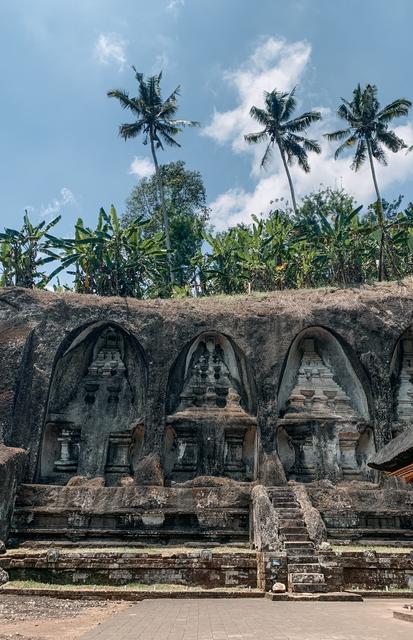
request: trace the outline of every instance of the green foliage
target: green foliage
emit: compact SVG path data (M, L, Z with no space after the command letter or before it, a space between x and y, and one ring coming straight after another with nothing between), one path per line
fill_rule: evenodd
M164 194L164 185L155 150L164 149L164 144L173 147L181 147L175 137L186 127L200 126L197 121L179 119L175 118L178 108L178 97L180 93L180 86L176 87L166 100L162 99L160 82L161 83L162 73L146 78L133 67L138 87L138 96L131 98L124 90L112 90L107 93L108 97L113 97L118 100L122 108L130 111L136 119L133 123L120 124L119 135L125 139L134 138L140 135L144 137L143 144L147 145L149 141L155 169L156 182L162 211L163 225L169 272L170 285L175 284L175 274L172 261L172 252L170 222Z
M180 147L179 143L175 140L175 136L181 132L184 127L193 126L199 126L198 122L174 118L178 108L177 98L180 94L180 85L175 88L165 101L161 97L161 84L162 72L157 75L151 76L145 79L144 75L132 67L135 73L135 78L138 85L138 93L136 97L130 97L128 92L118 89L111 90L107 92L108 97L113 97L118 100L122 108L131 112L136 118L134 122L121 124L119 128L119 135L125 139L134 138L140 134L144 135L144 144L154 142L157 149L164 149L163 144L174 147Z
M131 220L126 226L122 226L113 204L108 215L102 207L99 213L97 226L95 230L85 227L81 218L76 222L74 238L62 239L49 237L56 248L61 250L59 266L50 274L50 279L64 270L74 277L74 290L80 293L93 293L103 296L129 296L138 298L158 294L158 282L163 280L166 267L166 252L163 246L163 234L158 232L146 238L143 230L146 224L142 217ZM69 271L72 266L75 271Z
M179 161L160 166L159 170L164 189L164 200L170 224L171 258L172 268L175 275L175 285L182 287L189 282L193 282L195 277L195 270L193 259L201 249L203 234L206 230L209 216L204 185L199 172L186 170L184 162ZM129 222L141 214L147 222L143 232L146 237L151 237L163 227L163 214L156 177L152 176L148 178L143 178L133 190L127 201L127 212L123 219L123 223ZM165 282L165 290L169 283Z
M57 256L51 249L51 244L48 238L48 231L58 223L61 217L57 217L50 222L43 221L36 226L30 221L27 211L25 211L22 228L18 230L7 228L0 235L0 286L16 286L28 288L38 287L43 288L47 283L49 279L41 269L48 263L54 261Z
M321 119L321 113L317 111L306 112L297 117L291 118L296 107L295 88L289 93L280 92L275 89L270 92L264 92L265 108L252 106L250 110L251 117L258 122L262 129L244 136L245 141L250 144L260 143L265 141L267 145L261 161L261 167L266 167L270 164L274 145L278 147L284 166L289 184L292 200L293 210L297 212L297 207L293 185L288 167L293 165L295 160L305 173L310 171L308 152L321 153L321 148L317 141L306 137L304 132L315 122Z
M412 102L404 98L398 98L382 109L377 97L377 86L368 84L363 90L359 83L353 92L353 98L350 102L342 98L342 102L337 110L337 115L346 122L347 127L325 135L329 141L342 141L335 153L335 159L347 150L355 148L355 151L351 168L357 172L368 159L377 199L375 205L377 218L378 256L378 277L381 281L389 271L394 270L395 266L393 257L392 240L388 232L384 209L375 172L374 161L387 165L385 149L389 150L395 153L408 147L403 140L393 131L389 129L389 123L396 118L408 115Z
M337 110L338 117L346 122L347 127L324 135L331 141L343 141L336 150L334 157L338 158L345 150L355 149L352 167L355 171L359 170L370 155L381 164L387 165L384 147L394 153L407 147L402 139L389 129L389 123L397 117L406 116L411 106L411 101L404 98L397 99L381 109L377 96L377 86L368 84L363 90L359 83L354 90L352 100L348 101L341 97L342 103Z
M86 226L79 218L72 238L61 238L48 233L60 218L33 226L26 213L21 231L6 229L0 236L1 285L6 286L43 287L56 278L55 292L67 291L71 286L58 281L62 271L71 277L75 292L111 296L128 296L139 298L162 296L181 298L197 295L230 294L304 287L334 286L347 287L373 282L377 277L377 256L385 236L385 274L388 279L397 279L413 274L413 203L403 210L401 197L393 202L383 201L384 222L380 221L375 202L364 212L343 189L320 189L304 197L302 206L296 211L276 209L265 219L252 216L252 225L240 224L218 233L205 229L206 217L204 209L191 213L194 202L201 206L204 202L203 191L195 190L192 196L170 187L171 200L179 210L172 209L171 220L180 225L182 218L193 222L200 215L199 226L189 227L195 238L186 253L179 247L180 237L176 235L177 251L186 258L180 272L180 282L170 286L163 234L158 228L159 209L152 212L152 204L139 216L135 215L132 205L139 207L145 197L156 206L156 186L149 180L139 186L127 215L120 219L113 205L108 213L101 208L95 229ZM57 262L47 275L47 264ZM202 185L194 173L195 184ZM177 167L169 167L173 176Z

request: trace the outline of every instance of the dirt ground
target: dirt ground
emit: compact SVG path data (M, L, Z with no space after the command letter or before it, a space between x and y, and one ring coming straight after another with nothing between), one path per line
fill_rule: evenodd
M80 636L99 624L109 616L130 607L129 603L106 601L69 600L45 597L27 596L19 596L0 594L0 640L77 640Z

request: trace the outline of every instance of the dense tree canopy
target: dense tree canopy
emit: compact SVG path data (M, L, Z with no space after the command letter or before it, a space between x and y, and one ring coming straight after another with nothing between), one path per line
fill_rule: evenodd
M175 283L182 288L188 283L193 283L195 276L195 268L193 260L201 249L203 240L203 235L207 229L209 214L206 204L206 192L200 172L187 170L183 161L179 161L165 165L161 165L159 169L164 188L164 200L169 220L172 268L175 275ZM127 200L127 211L123 219L127 223L141 215L147 223L143 230L145 236L150 237L157 233L162 227L163 213L155 176L141 179Z

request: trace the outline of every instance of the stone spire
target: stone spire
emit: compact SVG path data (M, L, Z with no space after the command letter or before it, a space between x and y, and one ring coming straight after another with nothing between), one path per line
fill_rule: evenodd
M230 405L239 405L240 396L232 385L231 376L227 365L224 360L224 353L214 335L208 335L199 345L192 357L189 367L189 374L180 397L181 401L179 410L184 410L193 407L215 407L223 408Z
M413 421L413 355L413 336L410 330L409 332L402 340L402 364L400 374L400 384L398 392L397 404L398 418L402 421Z
M124 373L126 369L121 356L119 341L119 337L113 329L108 329L103 336L103 344L88 369L88 376L93 377L101 377L105 378Z
M303 351L296 384L287 403L287 413L307 413L319 415L345 414L350 415L354 413L350 403L350 398L340 386L333 380L334 374L332 368L323 362L315 347L314 339L305 339L302 346Z

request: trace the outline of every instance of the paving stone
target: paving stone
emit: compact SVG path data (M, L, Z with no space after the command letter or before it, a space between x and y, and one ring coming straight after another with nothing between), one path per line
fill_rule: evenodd
M403 600L366 600L362 602L272 602L266 599L259 600L231 599L222 600L208 599L164 600L145 600L114 616L83 636L80 640L390 640L411 640L411 624L392 618L394 609L401 608Z

